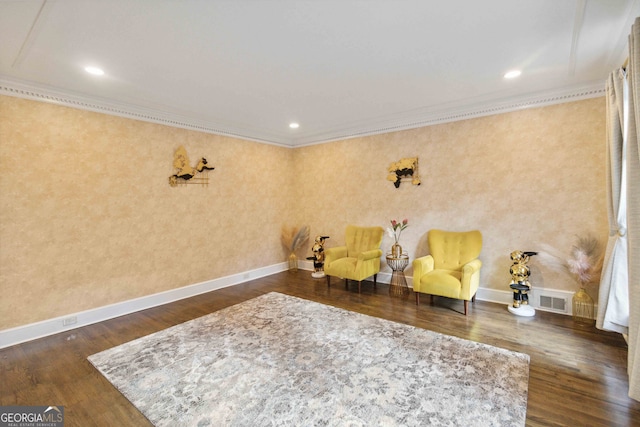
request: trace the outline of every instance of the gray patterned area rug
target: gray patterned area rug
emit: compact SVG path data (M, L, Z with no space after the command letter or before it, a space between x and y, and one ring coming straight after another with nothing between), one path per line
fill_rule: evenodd
M530 356L277 293L270 293L90 356L89 361L156 426L521 426L525 424Z

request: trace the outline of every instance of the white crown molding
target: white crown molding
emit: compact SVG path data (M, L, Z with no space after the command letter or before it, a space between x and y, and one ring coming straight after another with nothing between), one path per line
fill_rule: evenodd
M605 81L598 81L581 85L554 90L507 97L499 99L489 98L472 101L467 100L443 106L418 109L387 117L382 117L373 121L369 120L337 131L332 131L296 140L296 146L304 146L373 135L399 131L459 121L512 112L532 108L537 108L605 96Z
M245 140L291 148L399 131L499 114L604 96L605 92L604 82L596 82L549 91L506 97L500 99L490 98L462 101L443 106L423 108L365 120L340 129L334 129L318 134L289 139L249 129L236 129L196 120L176 114L89 97L14 79L0 75L0 94L50 103L90 111L207 133L237 138Z
M111 115L185 129L206 133L230 137L262 143L287 147L291 146L290 142L271 135L262 138L254 136L257 132L246 132L212 123L203 122L177 114L121 103L116 103L112 101L91 97L11 78L0 74L0 95L4 95L44 102L89 111Z

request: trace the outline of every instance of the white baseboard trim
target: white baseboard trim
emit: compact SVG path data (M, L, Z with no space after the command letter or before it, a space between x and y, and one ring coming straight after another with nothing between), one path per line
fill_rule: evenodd
M480 287L476 294L476 299L478 300L508 305L512 302L513 296L512 292L508 291L499 290Z
M534 286L531 291L529 297L529 302L531 306L537 310L572 316L572 299L575 292L548 288L540 288ZM504 290L480 287L476 294L476 299L482 301L497 303L507 306L513 304L513 293L509 288L507 283ZM557 310L541 307L539 303L541 295L557 298L565 299L566 303L566 310ZM378 272L377 282L382 283L389 284L391 280L392 272ZM310 261L299 261L299 268L303 270L313 271L313 263ZM407 274L406 279L409 288L413 289L413 278ZM594 307L594 320L598 309L597 303Z
M46 320L0 331L0 349L44 337L64 332L85 326L187 298L234 285L287 270L289 265L284 262L265 267L215 279L109 305ZM533 288L530 297L530 305L538 310L547 311L568 315L572 315L572 307L571 303L573 292L550 289L539 289ZM512 303L513 293L508 290L499 290L480 287L476 295L478 300L508 305ZM538 301L541 294L566 299L566 312L539 307ZM388 272L380 272L377 281L386 284L390 283L392 274ZM302 270L313 271L313 263L309 261L299 261L298 267ZM406 279L409 287L413 288L412 277L407 275ZM593 312L597 313L597 305Z
M534 286L529 296L529 302L531 306L537 310L550 312L567 315L572 315L572 300L574 292L547 288L539 288ZM507 283L504 290L480 287L476 295L476 300L498 303L498 304L511 305L513 301L513 293L509 288ZM557 310L544 307L540 307L540 295L557 298L561 298L566 301L565 310ZM382 272L378 274L377 282L389 284L391 280L392 273L388 272ZM303 261L299 264L301 269L313 271L313 263L308 261ZM407 283L409 288L413 289L413 278L410 276L406 276ZM597 311L597 303L594 307L594 318Z
M377 282L387 284L391 282L392 273L388 272L380 272L377 276ZM300 270L314 271L313 262L311 261L299 261L298 265ZM407 283L410 289L412 287L412 277L406 276Z
M547 288L543 288L533 287L529 295L529 302L531 306L537 310L572 316L573 312L573 308L572 301L574 292L570 291ZM507 305L513 304L513 293L509 290L499 290L484 288L479 288L477 295L478 300L500 303ZM559 310L540 306L540 296L544 296L563 299L566 301L565 310ZM598 305L594 303L594 320L598 309Z
M534 287L530 293L530 305L538 310L570 315L572 314L572 302L573 292L560 290L539 288ZM480 287L476 295L476 299L483 301L491 302L508 305L512 304L513 300L513 293L509 288L507 282L504 289L496 289ZM539 295L549 296L566 299L567 303L567 311L554 310L539 306ZM389 284L391 280L392 272L378 272L377 282ZM313 263L310 261L300 261L299 268L305 270L313 271ZM409 288L413 289L413 277L407 274L406 278ZM597 312L597 305L594 311Z
M151 308L223 288L235 285L251 280L284 271L288 268L288 263L282 263L211 280L113 304L46 320L0 331L0 348L4 348L25 342L52 335Z

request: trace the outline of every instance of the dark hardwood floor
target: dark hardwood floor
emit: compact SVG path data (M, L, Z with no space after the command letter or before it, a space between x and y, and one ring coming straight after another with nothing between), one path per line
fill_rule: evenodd
M375 290L370 282L363 283L361 295L357 293L357 283L350 283L349 289L345 289L344 281L334 280L330 289L324 280L311 279L309 271L284 272L162 306L0 350L0 405L64 405L66 426L145 426L150 424L134 407L97 372L86 359L90 355L137 338L272 291L279 292L459 337L529 354L531 359L527 415L527 426L640 426L640 403L627 397L626 343L620 335L597 330L594 326L574 323L571 317L538 311L533 319L512 316L503 305L478 301L470 305L469 316L463 316L463 302L437 297L432 306L427 298L422 298L420 306L416 308L414 295L403 298L389 296L387 285L379 284Z

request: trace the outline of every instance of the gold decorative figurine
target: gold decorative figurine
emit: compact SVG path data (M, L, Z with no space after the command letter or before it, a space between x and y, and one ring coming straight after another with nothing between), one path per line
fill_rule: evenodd
M312 247L312 251L314 255L311 257L307 257L307 260L313 260L314 266L314 271L312 274L312 278L320 278L325 277L324 268L323 270L325 256L324 253L324 241L330 237L328 236L316 236L314 245Z
M530 256L538 254L535 252L512 251L510 257L513 262L510 268L510 273L512 277L510 287L513 291L514 295L513 304L508 306L508 310L512 313L521 316L526 316L530 317L535 315L535 309L529 305L528 294L530 292L531 286L528 280L530 274L530 270L527 264Z

